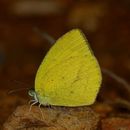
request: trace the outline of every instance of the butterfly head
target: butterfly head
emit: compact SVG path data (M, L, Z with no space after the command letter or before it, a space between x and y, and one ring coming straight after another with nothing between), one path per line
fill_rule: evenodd
M31 88L28 92L29 96L30 96L35 100L33 101L38 102L43 105L46 106L50 105L50 98L48 96L44 95L41 96L39 93L32 89Z
M31 88L28 92L29 95L34 98L35 101L39 102L37 95L37 93L32 89Z

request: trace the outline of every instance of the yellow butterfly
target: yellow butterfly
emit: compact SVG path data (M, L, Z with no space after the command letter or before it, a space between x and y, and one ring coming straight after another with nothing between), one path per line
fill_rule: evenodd
M99 65L89 45L87 40L81 30L77 29L74 29L59 38L49 51L42 62L37 72L35 82L35 91L31 90L29 91L29 95L33 97L34 99L34 104L38 102L43 105L47 105L64 106L73 107L80 106L89 105L93 104L95 100L100 87L102 79L101 72Z

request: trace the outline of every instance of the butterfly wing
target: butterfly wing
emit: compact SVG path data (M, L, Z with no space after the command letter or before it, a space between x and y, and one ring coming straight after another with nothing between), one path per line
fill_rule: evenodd
M77 106L88 105L92 104L95 100L97 94L100 87L101 81L101 73L99 65L89 46L89 45L82 32L78 29L73 29L73 30L67 33L56 41L56 42L49 51L47 55L45 57L38 70L35 81L35 90L39 96L39 102L43 104L46 103L53 105L66 106Z

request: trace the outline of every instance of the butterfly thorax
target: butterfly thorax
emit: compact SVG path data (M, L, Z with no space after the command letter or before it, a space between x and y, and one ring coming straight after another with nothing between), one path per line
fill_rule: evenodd
M36 93L34 90L29 90L28 94L32 97L33 97L33 99L43 105L48 106L49 104L49 98L46 96L40 96L37 91Z

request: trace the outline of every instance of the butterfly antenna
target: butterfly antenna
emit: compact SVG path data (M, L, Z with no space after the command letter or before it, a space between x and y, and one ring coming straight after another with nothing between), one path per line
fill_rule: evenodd
M10 94L18 92L22 90L29 90L31 88L24 87L26 88L22 88L12 89L7 92L7 94Z
M27 88L31 88L32 87L28 84L24 82L16 80L10 80L9 78L8 82L11 83L9 82L14 82L19 85L26 86ZM24 88L25 88L25 87L24 86Z
M22 84L20 85L26 86L31 88L30 85L24 82L19 81L15 80L12 81L18 84Z
M55 43L55 39L50 35L46 32L41 32L39 28L37 27L33 28L33 30L43 38L47 40L49 43L53 45Z
M105 74L106 74L115 80L119 83L123 85L126 90L130 93L130 85L126 80L121 77L117 75L111 71L104 68L102 68L102 72Z

